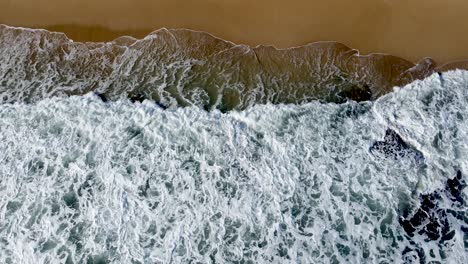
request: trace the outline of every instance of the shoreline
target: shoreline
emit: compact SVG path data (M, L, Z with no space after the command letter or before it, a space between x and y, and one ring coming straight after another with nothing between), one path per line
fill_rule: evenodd
M77 41L108 41L121 35L130 35L140 39L157 28L183 28L211 33L223 39L253 47L262 44L283 48L299 46L319 41L335 41L359 50L361 54L380 53L391 54L415 62L429 56L441 64L468 58L468 36L466 32L468 22L465 18L468 2L460 0L435 1L431 0L358 0L354 1L344 0L319 1L315 0L294 0L286 2L277 0L201 0L197 1L175 0L107 0L99 1L19 0L14 2L8 1L0 1L0 23L28 28L44 28L54 31L64 32L71 38Z
M426 58L417 63L392 55L381 53L362 55L359 51L338 42L316 42L301 46L282 49L261 45L254 47L227 41L206 32L182 29L161 29L154 31L144 38L119 37L110 42L83 42L73 41L64 33L0 25L0 60L5 62L0 69L0 75L5 79L0 86L0 94L5 102L26 101L35 101L46 95L65 95L82 94L94 91L111 100L125 95L136 100L153 99L166 107L196 105L208 109L219 109L225 111L245 108L252 104L271 102L275 104L288 103L301 103L313 100L322 100L330 102L343 102L349 99L357 101L373 100L393 90L395 86L403 86L416 80L421 80L434 73L456 69L468 69L468 60L439 65L432 59Z
M47 32L63 34L71 41L81 43L111 43L123 37L130 37L138 41L143 39L153 33L163 30L180 30L202 34L234 46L247 46L252 49L259 48L272 48L277 51L284 51L298 49L312 45L322 43L336 43L347 47L357 52L358 55L362 57L377 55L393 56L399 59L405 60L416 65L428 59L433 60L438 68L440 68L444 71L458 69L463 69L468 70L468 55L464 58L441 62L437 61L430 56L424 57L417 61L413 61L407 58L384 52L376 52L364 53L358 49L341 42L332 40L325 40L309 42L301 45L286 47L281 47L271 44L261 44L253 45L238 43L228 40L209 32L187 28L168 28L164 27L153 30L112 30L104 27L96 26L59 25L40 27L29 27L9 25L0 23L0 26L16 29L31 30L43 30ZM92 32L99 32L100 34L95 34Z

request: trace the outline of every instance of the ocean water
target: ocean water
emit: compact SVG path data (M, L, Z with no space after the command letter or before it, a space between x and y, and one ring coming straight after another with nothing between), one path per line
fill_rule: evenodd
M137 101L151 99L166 108L176 108L182 106L195 106L210 110L218 109L223 112L246 109L257 104L301 104L318 100L337 103L350 98L356 101L373 100L391 91L394 86L403 86L417 79L422 79L437 71L445 72L450 66L438 67L434 61L427 58L415 64L404 59L384 54L360 55L358 51L336 42L319 42L288 49L279 49L269 46L250 47L245 45L238 45L215 37L207 33L188 30L174 30L160 29L141 39L122 37L108 43L89 43L75 42L62 33L11 27L0 24L0 103L35 102L52 97L63 97L96 92L111 102L125 97ZM458 67L464 67L462 62Z
M195 106L165 110L152 101L136 102L121 100L104 102L94 93L66 98L45 98L32 103L0 104L0 263L468 263L468 219L465 180L468 169L468 71L453 71L415 82L371 102L349 102L342 104L312 102L300 105L254 105L242 111L221 112L217 110L208 112Z

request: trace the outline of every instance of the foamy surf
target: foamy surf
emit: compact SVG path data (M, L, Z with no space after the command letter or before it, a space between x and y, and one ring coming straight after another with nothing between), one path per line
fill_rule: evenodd
M438 67L434 61L427 58L416 64L388 54L360 55L358 51L336 42L318 42L288 49L278 49L268 46L251 47L232 43L215 37L207 33L181 29L160 29L141 39L122 37L108 43L74 42L62 33L11 27L0 25L0 103L35 102L46 98L81 95L91 92L97 93L107 100L115 101L124 98L140 101L150 99L167 108L175 108L181 106L195 106L209 110L217 109L222 111L241 110L257 104L300 104L318 100L329 102L345 102L348 98L357 101L374 100L392 90L394 86L403 86L415 80L422 79L437 71L446 71L455 68L467 68L468 63L463 61Z
M456 71L441 75L435 74L424 80L413 83L373 102L335 104L314 102L301 105L254 105L243 111L235 111L224 114L216 110L207 112L197 107L164 110L152 101L132 103L128 100L104 102L94 94L64 98L46 98L30 104L0 104L0 262L5 263L366 263L468 263L468 228L465 181L467 172L468 72Z

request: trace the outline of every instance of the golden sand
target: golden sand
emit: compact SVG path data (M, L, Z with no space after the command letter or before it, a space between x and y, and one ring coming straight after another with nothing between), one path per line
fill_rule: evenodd
M363 53L381 52L388 53L408 59L414 62L428 56L432 57L439 63L468 58L468 1L464 0L293 0L286 1L272 0L199 0L195 1L183 0L56 0L0 0L0 23L29 27L43 27L64 32L73 39L79 41L108 41L120 35L129 35L141 37L153 30L163 27L172 28L185 28L206 31L225 39L235 42L254 46L260 44L271 44L281 48L301 45L311 42L325 40L334 40L360 50Z

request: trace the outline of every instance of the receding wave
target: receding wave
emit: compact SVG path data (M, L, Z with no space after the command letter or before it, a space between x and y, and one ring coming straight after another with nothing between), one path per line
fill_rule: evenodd
M116 100L123 97L128 97L134 100L152 99L164 107L197 106L206 109L218 109L224 111L232 109L244 109L255 104L304 103L316 100L331 102L341 102L351 99L358 101L375 99L391 91L394 86L402 86L415 80L424 78L436 71L466 67L466 61L437 68L432 59L425 59L416 65L404 59L384 54L359 55L358 51L336 42L320 42L289 49L277 49L265 46L253 47L235 44L220 39L206 33L186 30L158 30L141 39L122 37L107 43L86 43L74 42L61 33L12 27L0 25L0 102L6 103L19 102L33 102L55 96L81 95L90 92L98 93L104 100Z

